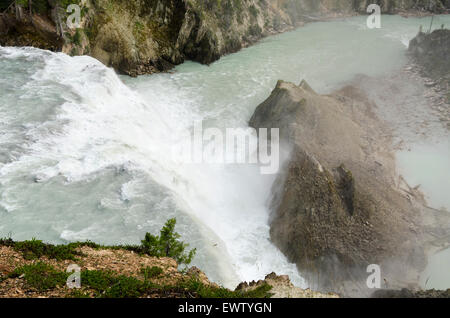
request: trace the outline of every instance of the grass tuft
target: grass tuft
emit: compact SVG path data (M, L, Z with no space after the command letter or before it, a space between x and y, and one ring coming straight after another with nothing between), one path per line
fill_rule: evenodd
M141 272L144 276L145 280L152 279L150 278L155 278L159 276L163 273L163 269L159 267L155 266L151 267L146 267L141 269Z
M78 244L60 245L56 245L46 244L39 240L33 239L32 240L20 242L16 242L14 245L14 249L23 253L24 258L28 260L39 259L43 256L45 256L51 259L62 260L76 260L76 256L81 256L82 254L76 251Z
M66 273L58 271L53 267L49 265L42 262L40 262L33 264L29 265L25 265L17 269L9 275L9 278L15 278L23 276L29 286L38 290L39 291L45 291L56 288L57 286L61 286L65 284L69 275Z

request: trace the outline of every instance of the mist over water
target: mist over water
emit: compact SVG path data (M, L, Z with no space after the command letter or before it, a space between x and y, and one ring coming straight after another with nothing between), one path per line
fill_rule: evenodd
M225 57L208 67L190 62L178 66L173 74L161 74L132 78L120 76L90 57L73 57L30 48L0 48L0 237L11 235L16 241L35 237L53 243L88 240L106 244L139 243L146 232L156 233L168 218L177 217L177 231L182 234L182 239L199 250L193 264L202 269L211 279L228 287L234 287L239 281L260 279L272 271L289 275L296 285L304 286L303 278L270 241L268 219L271 187L276 175L261 175L258 165L231 165L179 164L172 161L172 145L182 140L182 134L196 122L202 120L205 126L224 128L245 127L257 105L269 95L278 78L298 83L305 78L317 92L328 93L359 74L378 76L401 69L407 61L405 55L407 42L415 36L421 24L429 26L429 19L383 16L381 30L368 30L364 16L340 21L310 24L295 31L268 38L257 45ZM435 26L450 22L450 17L435 17ZM431 186L430 193L439 196Z

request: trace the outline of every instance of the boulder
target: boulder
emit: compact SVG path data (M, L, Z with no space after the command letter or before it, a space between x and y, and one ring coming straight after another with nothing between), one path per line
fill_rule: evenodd
M415 282L426 263L424 251L420 248L422 237L418 212L410 200L397 191L395 181L395 161L390 148L390 140L385 137L387 128L378 120L373 111L374 106L361 91L353 87L346 87L330 95L318 95L304 80L300 85L279 81L269 98L258 106L250 121L250 126L257 128L279 128L281 148L289 148L290 154L274 185L270 223L271 239L290 260L296 263L300 271L312 287L347 295L358 289L357 295L368 291L366 285L367 274L366 269L369 264L377 264L381 266L383 277L391 286L400 281Z

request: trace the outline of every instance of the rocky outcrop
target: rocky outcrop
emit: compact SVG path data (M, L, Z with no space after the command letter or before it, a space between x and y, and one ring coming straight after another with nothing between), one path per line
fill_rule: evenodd
M0 15L0 45L7 46L30 46L59 52L64 44L64 39L59 35L55 24L49 16L36 14L30 15L23 8L19 8L13 12L15 13L8 13L8 11Z
M367 5L373 2L368 0L192 0L136 0L122 1L100 0L34 0L31 10L21 5L9 6L12 0L0 1L0 45L19 46L31 46L63 52L73 55L89 55L125 74L136 75L165 71L187 59L206 64L213 62L225 54L235 52L251 44L268 35L289 30L310 21L359 13L366 13ZM442 12L445 6L450 7L450 4L437 0L410 1L387 0L378 1L384 13L394 13L408 10ZM75 29L68 28L67 19L74 12L66 12L67 6L74 3L81 7L81 24Z
M442 28L429 33L420 32L415 38L410 41L409 48L409 52L417 64L420 66L422 75L430 78L433 80L428 82L428 85L439 86L438 90L445 94L447 98L447 103L450 104L450 30Z
M411 201L397 191L394 178L395 164L390 149L390 141L385 135L386 130L373 113L374 106L361 91L353 87L346 87L339 91L327 96L318 95L304 80L300 85L279 81L269 98L258 106L250 122L251 126L257 128L280 128L281 143L292 150L284 169L275 183L271 219L271 239L289 259L296 264L311 286L348 295L357 290L359 296L369 293L366 284L367 274L366 269L369 264L377 264L381 266L384 282L390 286L399 286L417 281L418 273L425 265L425 256L420 244L422 238L418 213Z
M277 298L337 298L336 294L324 294L294 287L287 276L278 276L274 273L268 275L265 280L249 283L242 283L233 291L224 288L210 281L206 275L195 266L180 272L176 260L166 257L154 257L128 250L124 247L116 246L112 247L96 246L92 243L77 243L78 247L74 249L58 246L40 245L39 241L27 242L16 242L0 239L0 298L65 298L69 297L112 298L218 298L239 298L243 297L260 298L272 297ZM73 289L66 285L69 274L65 272L74 264L78 264L81 276L79 288ZM33 252L48 250L59 249L63 254L37 255Z
M271 293L273 298L339 298L339 295L332 293L322 293L313 291L309 289L302 289L294 286L287 275L278 276L274 273L270 273L272 274L267 275L264 280L260 280L257 282L253 281L249 283L245 282L238 285L235 291L242 291L247 292L253 290L266 284L272 286Z

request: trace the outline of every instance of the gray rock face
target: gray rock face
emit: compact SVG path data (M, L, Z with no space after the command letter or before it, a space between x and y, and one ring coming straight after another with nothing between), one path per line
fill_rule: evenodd
M433 79L434 83L433 84L439 83L440 89L446 95L447 103L450 104L450 29L441 29L428 33L420 32L414 39L410 41L409 48L409 52L420 67L422 74Z
M280 128L280 137L283 143L291 148L291 155L286 164L283 172L275 183L271 220L271 239L290 260L296 263L300 271L313 287L348 295L351 290L366 291L366 267L370 264L378 264L382 267L383 277L392 286L400 285L399 280L416 282L418 273L426 264L423 248L419 248L422 237L417 211L408 199L396 191L394 176L395 166L388 139L382 137L385 128L377 119L371 110L375 106L357 89L350 86L328 96L317 95L305 81L298 86L280 81L268 99L257 108L250 122L251 126L257 128Z
M409 47L409 51L414 58L431 74L436 77L448 75L450 72L450 29L439 29L441 30L436 30L430 33L426 33L420 32L415 38L410 41Z

